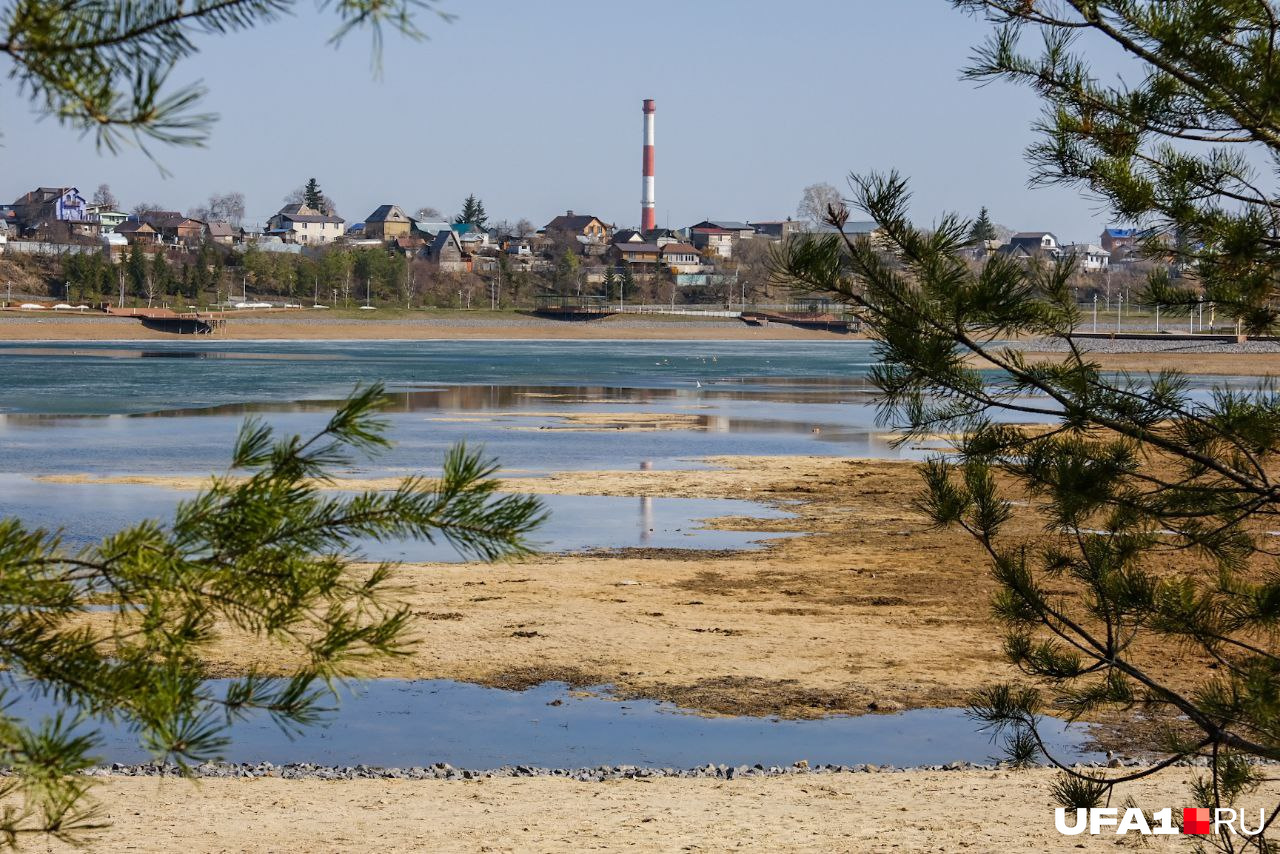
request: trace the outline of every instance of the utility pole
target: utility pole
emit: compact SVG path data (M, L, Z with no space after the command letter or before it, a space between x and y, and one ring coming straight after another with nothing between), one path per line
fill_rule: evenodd
M1097 334L1098 310L1098 296L1096 292L1093 296L1093 314L1092 331Z

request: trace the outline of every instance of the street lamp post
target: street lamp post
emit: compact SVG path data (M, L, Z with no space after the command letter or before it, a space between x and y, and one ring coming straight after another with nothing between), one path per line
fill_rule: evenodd
M1097 334L1098 310L1098 296L1096 292L1093 296L1093 308L1092 331Z

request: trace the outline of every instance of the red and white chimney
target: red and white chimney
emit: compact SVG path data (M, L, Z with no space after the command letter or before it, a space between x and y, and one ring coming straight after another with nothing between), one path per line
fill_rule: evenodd
M642 208L641 215L641 232L649 232L656 228L654 182L654 146L655 138L654 127L655 101L647 98L643 101L644 123Z

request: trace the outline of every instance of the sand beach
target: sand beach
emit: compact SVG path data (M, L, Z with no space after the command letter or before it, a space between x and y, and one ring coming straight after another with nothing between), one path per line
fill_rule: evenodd
M1062 837L1054 828L1051 772L1037 771L928 771L802 775L758 780L628 780L595 784L545 778L456 781L359 780L335 782L271 779L185 781L122 777L105 777L94 791L112 827L95 837L91 850L160 854L180 850L191 854L378 851L383 852L767 851L784 852L989 852L1116 851L1116 835ZM1195 769L1181 768L1131 784L1124 791L1147 809L1182 808ZM1190 851L1186 836L1149 837L1139 851ZM1272 809L1279 789L1272 783L1249 799L1246 807ZM48 851L76 850L55 844Z

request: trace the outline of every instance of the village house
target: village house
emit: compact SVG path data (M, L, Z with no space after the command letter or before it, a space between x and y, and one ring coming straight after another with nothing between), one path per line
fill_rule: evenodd
M321 245L331 243L343 237L346 231L344 218L328 215L305 204L295 203L286 206L268 220L267 234L279 237L286 242L307 245Z
M851 239L856 239L860 237L867 237L874 243L879 241L881 234L881 229L878 223L874 221L846 221L841 230L825 222L811 227L804 223L792 233L806 233L822 235L832 234L843 235Z
M438 268L441 272L462 273L469 272L472 266L470 256L465 253L461 242L456 232L451 229L446 229L439 232L431 243L427 246L426 253L427 260Z
M451 227L459 239L464 251L469 254L473 254L490 246L490 235L488 231L471 223L455 223Z
M749 223L755 231L756 235L779 240L784 240L805 230L805 223L790 219L780 221L765 221Z
M86 200L75 187L40 187L21 196L10 206L13 212L18 234L22 236L38 236L55 240L69 238L73 235L92 236L96 234L96 222L90 219Z
M618 261L626 265L638 273L655 271L661 259L661 248L655 243L639 243L629 242L612 245L612 250Z
M412 230L414 220L395 204L385 204L380 206L364 220L364 238L369 239L375 239L385 241L393 240L398 237L408 236Z
M121 236L131 245L154 245L158 240L158 233L150 224L136 219L130 219L116 226L113 233Z
M90 220L97 223L101 234L113 233L116 227L128 219L128 214L122 211L115 210L109 206L103 205L89 205L86 210Z
M426 249L428 242L420 236L414 235L395 238L390 244L391 248L404 254L410 258L422 252Z
M713 226L704 226L690 228L690 243L700 250L706 250L725 260L732 259L734 238L730 233Z
M678 274L702 272L703 260L697 248L691 244L672 242L660 247L661 263L671 271Z
M1102 233L1100 237L1101 248L1110 253L1114 253L1118 250L1132 248L1137 244L1139 230L1134 228L1123 229L1117 228L1107 228Z
M441 220L432 221L430 220L413 220L410 234L423 238L428 243L434 240L437 235L442 231L449 230L453 227L449 222Z
M733 251L733 246L738 240L751 238L756 233L753 227L742 222L705 220L689 227L689 242L699 250L708 250L723 259L731 259Z
M1175 261L1176 254L1172 250L1176 247L1178 242L1176 234L1170 230L1153 227L1142 229L1107 229L1103 231L1100 242L1103 248L1110 252L1110 262L1111 266L1127 264L1139 261L1170 263Z
M577 238L584 238L589 242L604 245L609 243L611 228L592 215L577 215L570 209L566 214L555 217L544 227L543 231L548 237L565 236L571 236Z
M686 236L672 229L659 228L649 231L644 235L645 241L653 243L661 247L669 243L686 242Z
M1039 258L1056 258L1060 256L1061 252L1057 238L1051 232L1041 231L1021 232L1013 234L1008 243L1000 248L1000 252L1020 259Z
M138 218L152 227L158 235L158 241L176 245L197 246L202 241L205 229L204 222L184 215L175 211L145 211Z
M234 227L230 223L223 221L215 221L207 223L207 235L210 241L218 245L231 246L240 238L240 230Z
M1068 244L1061 247L1063 256L1075 257L1077 268L1080 272L1093 273L1106 271L1109 266L1111 253L1100 245L1086 243L1084 244Z
M643 234L640 231L632 229L623 229L616 232L613 237L612 243L616 245L620 243L640 243L645 242Z

